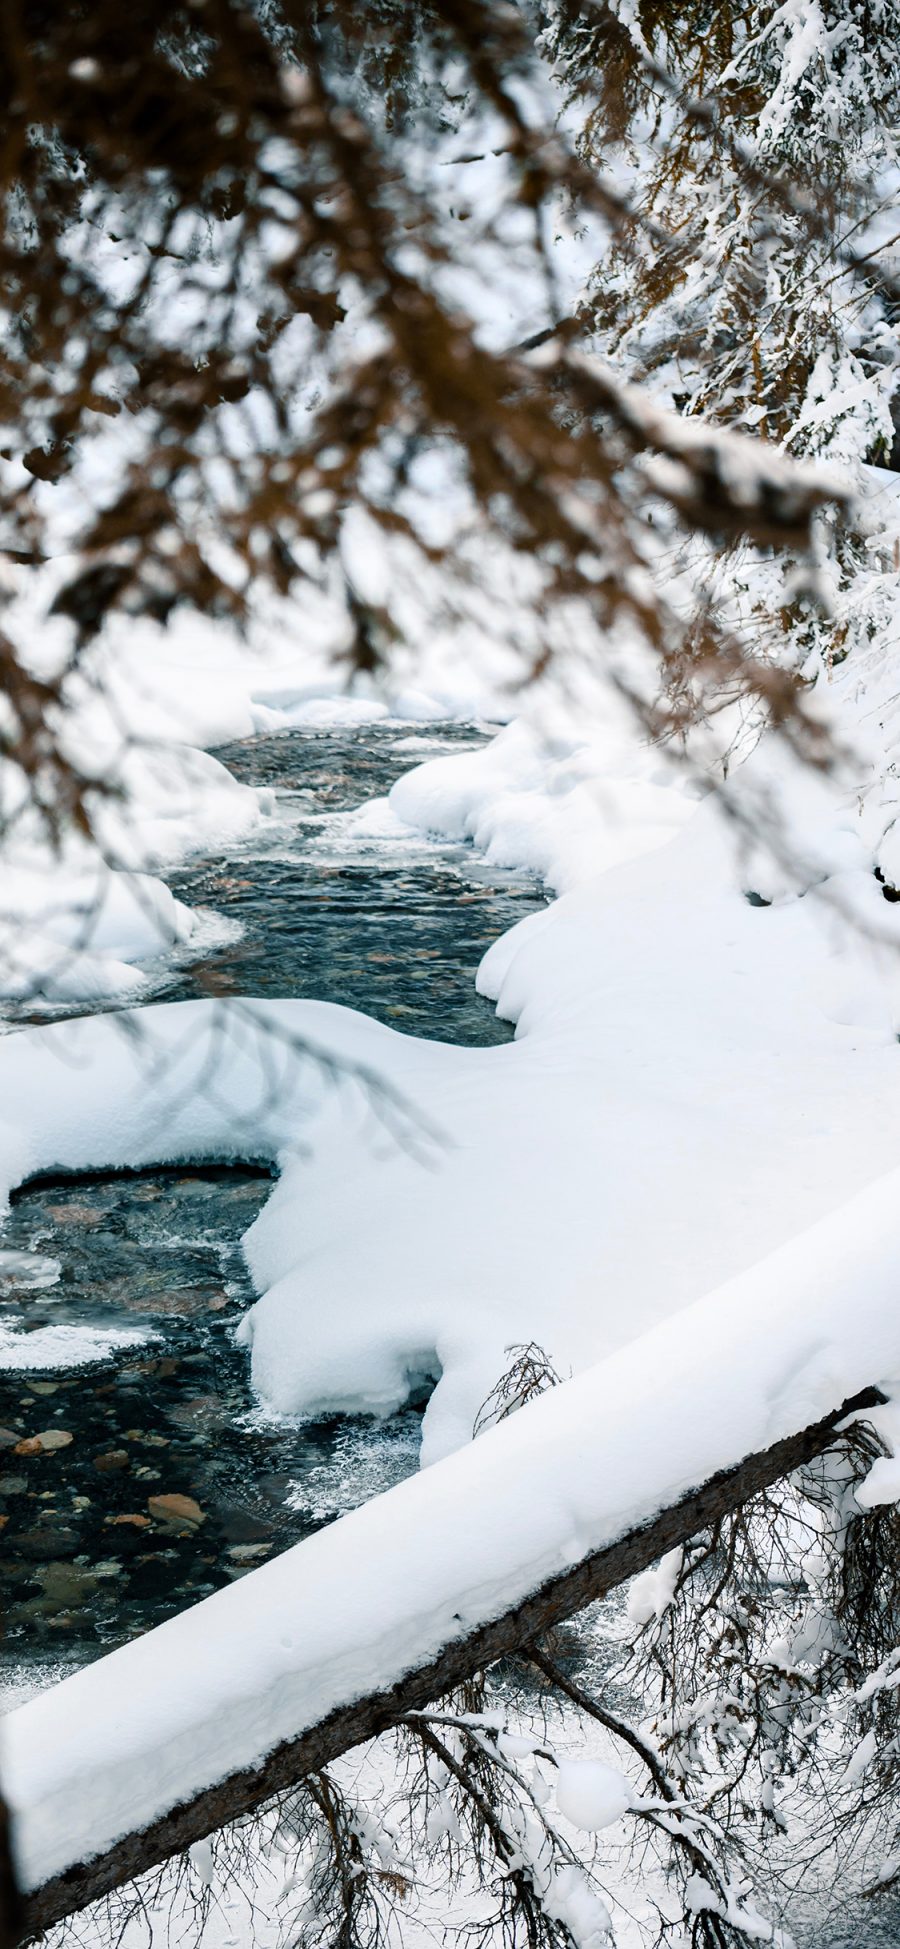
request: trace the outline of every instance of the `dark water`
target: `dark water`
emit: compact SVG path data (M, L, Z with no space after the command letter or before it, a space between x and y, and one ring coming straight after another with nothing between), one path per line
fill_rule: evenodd
M504 1042L512 1033L473 986L479 961L492 940L545 900L533 876L485 867L469 845L434 841L412 833L367 835L346 816L389 790L393 781L423 757L479 748L485 738L465 727L448 727L437 737L411 739L408 731L369 726L356 731L281 734L224 747L217 754L243 782L274 787L283 823L273 821L230 860L193 860L169 880L174 892L193 907L209 906L243 925L244 939L204 957L167 994L233 993L267 996L302 995L356 1007L408 1033L472 1045Z
M252 1296L238 1242L268 1194L269 1178L253 1170L226 1168L81 1178L35 1184L18 1193L0 1245L58 1260L56 1283L28 1285L27 1276L0 1284L0 1319L33 1328L64 1324L136 1328L155 1337L76 1372L32 1371L0 1374L0 1588L7 1673L35 1661L79 1664L168 1617L411 1471L417 1463L421 1401L386 1421L344 1416L316 1424L274 1423L258 1412L249 1391L247 1356L234 1344L233 1329ZM276 789L275 814L232 856L193 860L171 882L180 897L240 923L241 935L166 981L167 998L204 993L307 995L362 1008L409 1032L469 1043L504 1041L510 1032L474 992L474 971L488 943L544 898L529 876L488 872L468 848L405 835L368 839L346 817L432 751L478 747L480 735L456 728L410 746L408 731L370 727L347 733L299 732L246 741L218 754L240 779ZM60 1445L41 1447L34 1438L49 1434Z
M346 1416L304 1425L264 1418L249 1395L246 1355L234 1345L233 1328L252 1296L238 1242L268 1194L269 1178L253 1169L202 1169L47 1181L20 1192L0 1244L60 1261L56 1284L0 1283L0 1319L35 1328L67 1323L134 1328L159 1336L79 1371L0 1374L0 1599L5 1635L0 1670L26 1687L92 1658L174 1614L412 1471L417 1463L421 1401L383 1422ZM307 995L360 1007L411 1033L485 1045L510 1034L473 990L475 969L489 941L543 900L533 880L488 869L466 847L402 836L368 837L346 818L423 756L478 746L479 734L451 727L419 740L390 727L344 732L300 732L245 741L219 753L238 778L276 790L276 815L230 856L193 860L171 882L181 898L240 922L243 934L165 980L170 999L203 993ZM894 1897L868 1903L830 1896L787 1918L804 1949L889 1949L900 1942L900 1912ZM72 1439L44 1450L33 1439L47 1433Z
M237 1242L270 1189L267 1178L251 1171L208 1169L48 1183L18 1198L3 1243L57 1257L63 1265L57 1285L9 1299L4 1310L34 1326L67 1323L144 1327L159 1336L86 1370L4 1375L0 1406L0 1495L6 1520L0 1563L6 1661L20 1663L24 1654L81 1661L152 1626L416 1467L420 1415L412 1409L381 1424L363 1419L277 1425L252 1412L245 1355L233 1344L233 1328L252 1295ZM28 1452L33 1438L51 1431L72 1436L64 1446ZM190 1498L197 1510L155 1501L170 1495Z

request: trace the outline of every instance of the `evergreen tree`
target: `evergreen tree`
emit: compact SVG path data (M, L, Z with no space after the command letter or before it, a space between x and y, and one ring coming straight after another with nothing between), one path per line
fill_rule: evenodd
M475 0L356 7L341 0L143 0L50 6L31 0L0 17L0 283L0 552L22 565L74 550L77 565L55 589L55 609L72 620L72 660L115 610L166 620L180 604L242 624L261 590L324 589L343 610L347 656L357 669L373 670L408 624L413 589L416 629L487 606L526 670L540 668L557 645L577 635L597 653L620 624L650 644L667 673L690 657L693 709L722 674L796 731L803 721L801 690L753 656L704 603L687 617L652 576L657 544L646 510L662 496L679 527L803 544L822 491L755 446L742 455L685 440L677 416L647 410L609 373L587 368L562 340L526 358L488 329L493 287L511 274L533 295L536 326L557 314L553 237L563 216L619 239L620 260L652 272L652 235L588 140L578 154L559 121L546 44L529 10ZM6 745L51 820L90 822L90 781L77 775L54 727L67 676L35 679L22 645L0 637L0 670L11 712ZM623 63L617 48L596 51L605 68L604 100L641 104L640 60ZM466 156L496 159L490 207L465 185ZM392 570L387 596L364 573L361 531L371 555L386 545ZM687 194L680 159L694 139L676 125L668 149L676 199ZM646 456L675 463L647 476Z
M900 402L900 297L893 225L900 104L900 10L892 0L788 0L739 8L616 0L591 8L565 2L554 10L548 34L570 95L581 111L581 153L595 161L615 147L628 167L638 220L615 240L596 273L583 314L605 354L679 410L756 433L785 452L837 464L859 484L859 463L897 459L895 416ZM870 550L864 514L855 526L826 517L817 524L817 576L812 581L788 554L779 573L738 550L715 585L736 600L757 651L810 678L870 642L884 621L892 592Z

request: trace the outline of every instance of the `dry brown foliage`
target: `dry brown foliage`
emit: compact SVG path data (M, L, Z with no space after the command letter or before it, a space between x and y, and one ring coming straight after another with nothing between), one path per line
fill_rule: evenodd
M560 337L535 359L496 348L462 308L454 280L468 232L433 155L450 132L482 134L504 158L505 192L496 214L481 220L481 252L507 252L511 216L554 317L553 233L560 210L602 226L627 254L642 223L597 160L558 127L537 20L528 10L484 0L432 0L418 6L289 0L90 0L20 0L0 12L0 558L37 566L65 540L75 557L55 591L54 610L70 620L73 660L115 611L166 621L181 604L241 626L261 589L284 595L326 585L343 600L349 667L371 672L389 652L399 624L390 606L366 600L340 547L346 510L365 510L386 544L438 572L441 606L452 613L479 574L473 534L537 571L530 668L549 654L551 620L572 611L602 631L624 620L652 646L663 666L655 728L680 728L720 686L756 697L783 726L804 728L798 681L755 656L710 613L678 614L654 584L647 508L663 504L676 528L801 545L826 489L790 475L773 487L771 459L685 447L675 415L643 416L611 373L587 370ZM8 707L0 738L54 818L84 825L90 810L59 731L59 684L45 692L27 673L26 646L5 641L1 674ZM435 540L417 500L416 466L437 452L468 506L466 529ZM607 105L632 88L613 29L591 57L602 62ZM646 468L648 456L673 460L666 472Z

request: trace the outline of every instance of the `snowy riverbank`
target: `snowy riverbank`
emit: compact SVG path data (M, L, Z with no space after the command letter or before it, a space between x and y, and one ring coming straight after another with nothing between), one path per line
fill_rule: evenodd
M425 1420L426 1461L463 1444L514 1343L537 1340L561 1372L581 1370L752 1264L900 1162L900 1121L895 1110L900 1044L900 908L883 898L876 864L890 881L894 823L892 773L876 746L857 759L866 786L795 776L789 759L764 748L737 774L741 793L778 793L782 853L742 852L718 802L659 752L639 744L618 705L585 691L591 710L546 693L483 751L434 760L401 777L389 796L347 816L372 841L414 827L470 838L490 861L532 865L561 896L496 942L483 961L478 986L516 1026L516 1042L498 1049L462 1049L398 1035L355 1013L314 1003L280 1004L262 1020L242 1004L143 1009L136 1044L114 1019L14 1035L0 1051L1 1104L16 1104L14 1123L0 1110L0 1191L37 1169L111 1167L179 1158L276 1155L281 1179L246 1241L259 1300L243 1324L259 1397L276 1411L389 1410L405 1399L411 1374L438 1380ZM217 735L252 709L221 690ZM828 706L846 715L856 679L841 677ZM294 1063L294 1040L320 1050L326 1062ZM256 796L227 778L237 802L259 817ZM309 708L298 681L283 711ZM334 1084L328 1063L365 1073ZM869 716L878 701L877 669L865 699Z
M471 837L490 859L531 863L561 895L490 948L478 981L518 1030L513 1044L478 1050L403 1036L354 1011L314 1002L176 1004L8 1035L0 1046L0 1181L4 1193L35 1171L243 1157L272 1159L280 1179L245 1242L258 1298L241 1326L260 1400L278 1411L391 1410L426 1373L437 1381L425 1416L423 1460L440 1464L12 1716L8 1734L8 1792L21 1814L20 1849L32 1882L185 1796L362 1687L398 1675L459 1627L485 1617L714 1470L802 1426L868 1383L890 1394L900 1378L896 1311L900 914L892 900L893 774L870 743L839 780L803 780L769 747L739 773L740 805L778 789L780 850L741 850L719 800L635 739L611 710L586 733L561 706L544 704L483 750L421 765L355 818L370 837L415 827ZM472 1446L474 1419L517 1344L532 1340L575 1379ZM159 1718L159 1661L180 1674L169 1717ZM873 1501L894 1496L896 1465L888 1458L869 1481ZM877 668L854 725L880 706ZM852 679L838 680L830 709L846 703ZM895 1432L890 1408L880 1418L889 1449Z
M408 657L381 686L357 679L350 695L336 645L326 637L317 650L310 645L308 621L285 604L274 616L262 619L246 641L202 618L176 619L169 628L120 618L65 681L65 753L80 775L100 784L89 796L91 835L70 828L57 846L22 774L11 759L0 759L0 819L3 825L3 869L0 878L0 1001L56 1005L140 1001L172 952L202 951L212 935L208 917L173 899L163 876L188 855L237 843L267 821L272 795L239 784L208 749L226 741L297 726L365 724L394 718L415 725L439 721L505 718L512 706L496 656L487 662L494 675L480 680L473 663L437 644L418 670ZM48 601L46 580L18 597L11 586L9 615L33 647L34 674L47 677L66 664L67 640L61 621L40 613Z

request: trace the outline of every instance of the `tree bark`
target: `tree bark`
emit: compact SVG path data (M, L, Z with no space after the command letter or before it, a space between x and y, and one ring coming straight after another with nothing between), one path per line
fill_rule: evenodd
M262 1807L274 1795L358 1745L388 1730L411 1711L422 1708L501 1658L514 1653L597 1600L671 1550L828 1448L842 1419L880 1403L885 1397L873 1386L857 1394L820 1421L722 1471L647 1522L550 1579L514 1607L447 1646L392 1687L348 1702L273 1750L258 1767L239 1771L210 1786L190 1801L176 1805L149 1826L128 1835L106 1852L74 1866L25 1897L25 1928L31 1937L153 1868L232 1821Z

